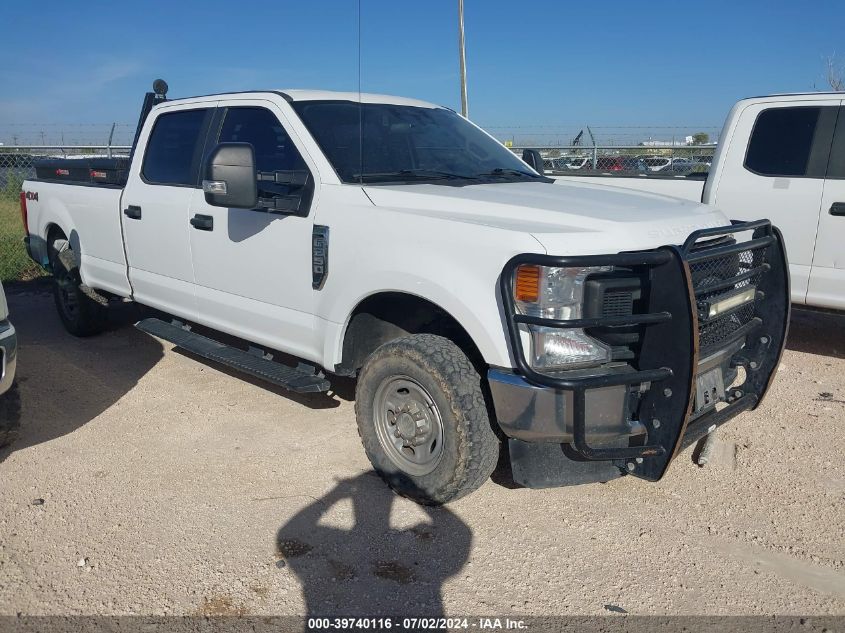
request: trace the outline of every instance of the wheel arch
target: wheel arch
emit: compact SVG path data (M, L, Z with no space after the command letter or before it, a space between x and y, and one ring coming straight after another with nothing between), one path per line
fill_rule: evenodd
M82 250L78 232L74 229L68 231L58 223L52 221L47 223L44 230L46 251L49 255L50 249L54 240L61 238L68 240L74 264L77 268L81 268L81 256ZM47 267L49 271L52 264L48 257Z
M428 298L404 291L385 290L375 292L361 299L349 315L341 336L341 363L335 368L339 373L355 375L370 354L383 344L409 334L437 334L454 342L477 368L486 364L479 346L468 330L447 310Z
M49 244L61 234L63 236L67 239L67 233L62 226L56 222L52 221L45 226L45 241Z

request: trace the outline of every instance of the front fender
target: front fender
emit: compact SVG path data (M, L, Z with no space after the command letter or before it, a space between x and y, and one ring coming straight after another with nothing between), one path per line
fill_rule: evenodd
M541 253L545 250L530 234L502 228L436 218L367 205L351 207L340 205L321 208L320 223L330 227L328 274L325 284L316 294L315 309L318 318L323 319L326 340L324 345L325 366L332 367L340 362L344 335L355 308L368 297L381 292L399 292L425 299L451 315L467 332L488 364L503 367L513 367L505 330L498 288L498 280L505 263L516 254L526 252Z

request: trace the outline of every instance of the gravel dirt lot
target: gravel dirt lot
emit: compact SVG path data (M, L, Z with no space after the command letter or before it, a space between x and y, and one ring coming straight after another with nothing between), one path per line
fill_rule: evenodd
M4 424L15 426L16 440L0 454L0 614L300 614L355 613L547 615L586 614L834 614L845 616L845 316L797 311L779 374L766 404L720 429L716 462L702 469L684 452L657 485L626 477L606 484L544 490L513 489L503 468L480 491L443 509L422 508L393 495L372 473L358 441L349 383L333 396L295 397L198 360L133 329L128 309L109 333L82 341L63 332L49 295L37 286L9 293L12 318L20 333L19 382L22 412Z

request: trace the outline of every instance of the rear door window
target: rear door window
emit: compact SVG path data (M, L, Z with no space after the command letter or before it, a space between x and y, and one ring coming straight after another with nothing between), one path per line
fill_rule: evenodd
M817 174L812 159L814 143L822 110L829 108L815 107L788 107L786 108L773 108L762 111L755 121L745 160L745 167L756 174L767 176L796 177L823 177L823 173Z
M157 118L147 144L142 170L143 179L150 184L197 187L199 166L207 127L212 110L207 109L185 110L164 114Z

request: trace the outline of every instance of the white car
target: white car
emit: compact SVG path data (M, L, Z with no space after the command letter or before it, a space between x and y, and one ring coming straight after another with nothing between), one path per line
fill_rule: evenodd
M567 158L565 164L567 169L573 170L577 170L585 168L585 165L588 169L592 166L592 161L590 157L575 157Z
M16 332L14 327L9 319L9 312L2 284L0 284L0 397L4 394L11 388L14 381L16 371L17 349L17 339Z
M648 171L655 172L663 171L669 169L672 164L672 159L667 157L653 156L648 156L643 158L643 162L644 162Z
M15 380L17 357L17 338L16 331L9 318L8 306L2 284L0 284L0 447L4 446L12 440L12 429L10 424L16 422L15 418L19 410L20 403Z
M657 481L680 449L734 416L759 404L774 374L785 338L788 309L786 270L778 231L765 221L732 226L716 208L673 198L613 190L587 183L562 186L534 171L487 133L449 109L404 97L300 90L233 93L166 101L160 87L147 97L131 165L107 163L39 166L37 179L22 184L29 253L56 276L56 306L67 329L78 336L98 333L111 300L129 299L159 309L174 319L144 319L137 327L188 350L297 392L325 392L336 376L356 376L356 415L364 448L375 469L397 491L423 503L446 503L482 486L496 465L501 445L494 426L507 438L515 480L530 487L605 480L625 473ZM251 342L248 352L192 331L193 322ZM298 366L284 365L271 358L277 350L301 359ZM527 157L537 166L543 162L536 151Z

